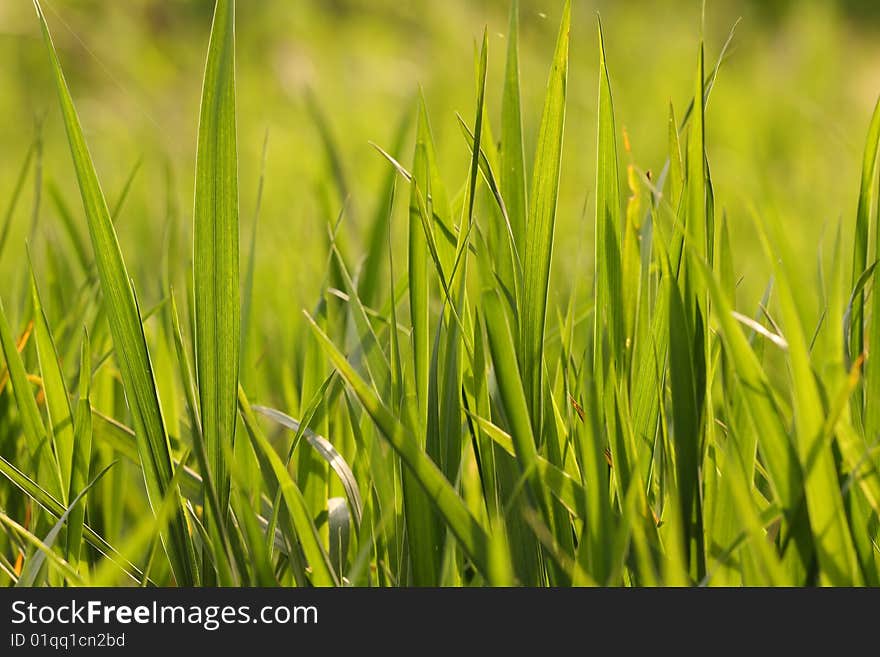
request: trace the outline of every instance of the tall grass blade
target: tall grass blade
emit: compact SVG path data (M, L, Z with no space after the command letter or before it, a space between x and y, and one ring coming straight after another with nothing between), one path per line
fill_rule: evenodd
M519 0L512 0L510 7L510 13L504 87L502 99L502 123L500 156L501 164L501 196L505 199L515 245L518 251L522 251L525 245L527 205L526 178L520 93L519 66Z
M624 349L624 319L620 300L622 296L621 231L620 190L615 122L610 81L607 66L601 20L598 24L600 64L598 115L596 205L595 246L595 274L594 278L595 298L593 347L593 367L600 384L600 393L604 385L605 356L604 345L608 346L608 355L614 363L622 364Z
M231 456L235 433L240 341L239 274L239 224L235 103L234 0L217 0L207 56L202 94L197 151L194 216L195 357L202 425L211 475L215 483L221 513L226 513L230 486L227 459Z
M557 199L561 166L567 78L571 4L567 0L564 6L558 39L548 82L534 163L524 251L523 304L520 310L519 337L519 356L525 391L530 410L533 430L540 437L542 429L543 382L543 352L551 257L553 246Z
M138 440L138 449L150 501L154 506L164 500L173 475L169 447L135 293L128 276L107 206L45 19L38 0L33 0L50 60L84 207L104 298L104 304L122 377ZM192 545L181 507L178 505L163 540L177 582L182 585L192 585L199 582Z

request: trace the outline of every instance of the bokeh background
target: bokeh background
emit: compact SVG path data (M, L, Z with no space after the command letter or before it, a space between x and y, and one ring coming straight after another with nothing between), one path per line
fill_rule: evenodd
M708 147L719 212L728 214L741 284L738 303L753 310L767 282L769 269L749 226L748 207L778 214L789 228L807 291L818 286L817 264L840 220L851 235L864 137L880 84L880 2L850 0L708 1L704 25L700 0L574 0L564 157L551 294L565 297L576 280L591 285L597 70L596 11L603 18L618 124L628 133L633 153L620 159L657 171L665 161L668 106L672 102L680 116L692 93L699 36L704 33L708 63L714 62L733 24L742 18L708 106ZM369 144L370 140L389 148L401 116L412 109L420 85L430 110L442 170L454 190L465 180L468 153L455 119L456 110L472 121L474 98L473 50L485 24L490 37L489 113L498 126L508 7L507 0L239 0L237 10L237 74L243 255L248 250L266 134L265 184L256 247L254 315L257 341L281 360L296 353L298 309L314 305L326 270L326 225L349 199L339 234L355 267L389 167ZM136 162L141 164L117 223L122 248L146 307L161 298L159 268L166 251L179 278L185 278L191 247L192 189L199 95L213 2L206 0L43 0L107 198L114 203ZM0 295L18 289L27 271L23 245L28 238L42 279L69 274L52 266L52 253L70 248L47 190L56 188L85 234L85 226L47 60L30 0L0 0L0 208L4 212L38 121L43 120L42 201L35 218L32 176L14 213L8 242L0 257ZM549 0L521 0L521 66L527 155L530 159L562 3ZM400 213L394 220L394 243L402 244L405 221ZM405 165L411 161L411 134L400 156ZM326 155L328 138L340 155L338 164ZM345 191L332 173L340 163Z

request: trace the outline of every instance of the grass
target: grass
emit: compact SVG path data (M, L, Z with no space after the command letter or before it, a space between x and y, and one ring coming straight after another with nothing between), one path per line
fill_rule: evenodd
M818 322L810 318L790 226L771 208L754 207L750 227L773 274L760 306L738 307L730 222L717 205L707 145L707 108L721 61L710 68L698 41L692 96L668 113L668 159L656 175L635 165L628 136L615 120L613 70L599 22L593 267L564 289L553 289L554 241L570 238L557 227L568 87L584 82L569 75L570 3L564 5L532 158L527 160L516 1L511 7L501 92L500 133L493 127L488 29L474 51L474 112L458 117L468 165L445 179L423 95L402 113L392 145L375 149L386 170L362 253L346 233L345 215L358 210L345 197L326 222L323 281L309 309L276 308L279 318L295 327L296 361L259 366L260 322L252 322L256 223L242 274L236 112L234 1L217 0L210 34L198 125L191 263L183 296L173 290L169 246L150 274L162 284L159 304L142 309L136 289L149 283L130 275L116 232L138 164L112 207L108 205L45 17L35 1L84 210L84 227L70 209L62 213L71 248L54 253L54 270L73 272L47 305L43 272L22 257L25 285L2 290L0 397L0 580L9 585L281 585L285 586L526 585L880 585L880 369L869 350L880 339L880 302L877 296L877 166L880 108L868 132L856 217L842 219L820 283ZM335 174L326 182L346 197L349 187L322 109L313 97L309 103ZM39 159L39 142L26 153L0 232L0 250L34 158ZM401 152L412 122L417 136L411 158ZM403 230L407 248L395 250L392 236ZM70 207L54 186L49 193L59 208ZM278 407L290 396L301 401L296 409Z

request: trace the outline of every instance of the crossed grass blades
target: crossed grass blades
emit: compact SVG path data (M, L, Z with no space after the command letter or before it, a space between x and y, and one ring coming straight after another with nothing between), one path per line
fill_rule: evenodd
M345 222L328 225L327 278L312 310L296 319L302 358L278 385L296 390L299 417L249 402L246 383L266 374L250 356L260 336L250 329L254 238L241 276L235 93L234 1L217 1L208 50L198 131L191 279L182 297L171 288L165 263L162 303L142 309L113 228L125 198L108 207L43 13L35 0L82 199L90 250L72 213L62 213L73 248L59 256L69 271L55 325L47 320L38 272L32 270L25 289L2 288L0 414L0 579L10 585L176 584L183 585L880 585L880 367L868 353L880 340L877 204L878 107L867 136L851 260L839 229L828 271L822 273L823 314L818 326L804 325L785 226L757 208L752 227L775 271L760 308L738 311L728 223L716 209L705 139L706 106L727 46L711 68L698 45L693 98L668 119L669 158L656 177L622 161L600 24L594 269L590 294L549 295L565 119L570 10L566 2L551 65L533 162L527 168L520 100L517 5L511 7L498 143L486 108L488 51L485 33L475 59L476 105L459 123L470 163L457 182L441 179L425 103L416 102L415 151L410 160L399 153L411 124L408 112L389 151L377 146L389 166L362 259L344 255L335 238ZM407 251L389 249L394 206L408 201ZM11 202L18 201L35 151L31 148ZM2 250L11 211L0 234Z

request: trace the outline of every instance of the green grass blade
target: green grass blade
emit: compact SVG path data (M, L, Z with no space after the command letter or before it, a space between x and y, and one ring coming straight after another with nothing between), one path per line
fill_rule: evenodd
M540 436L542 421L543 389L543 351L549 280L561 164L565 111L571 6L569 0L565 4L556 47L547 87L534 164L524 251L523 294L523 305L520 311L519 342L519 356L525 391L530 410L533 430Z
M497 178L483 147L484 141L480 149L480 171L495 201L502 218L504 220L507 240L514 268L512 284L510 286L515 291L514 298L518 300L522 268L522 264L516 244L513 227L510 222L509 213L498 183ZM472 153L474 146L474 135L459 114L458 120Z
M527 200L525 163L521 109L519 71L519 13L518 0L511 2L504 87L502 99L501 161L501 195L505 200L515 244L519 252L524 249L526 230Z
M149 497L153 505L159 504L165 497L173 475L168 440L165 430L152 369L134 290L129 279L104 196L46 22L38 1L34 1L57 87L62 112L85 211L104 298L104 304L139 445L139 452ZM168 553L177 582L182 585L192 585L198 581L191 541L182 511L178 509L170 523L163 543Z
M195 357L201 416L209 466L216 487L221 514L227 511L230 481L226 460L231 455L235 432L240 340L239 275L239 227L235 101L234 0L219 0L216 5L205 70L199 125L196 171L194 221Z
M513 335L499 296L497 290L486 290L483 294L482 301L493 364L505 411L511 426L511 434L515 454L523 476L527 478L530 498L533 505L540 509L546 523L548 516L548 505L543 496L543 489L536 467L537 451L522 380L515 356Z
M132 188L133 183L142 165L143 160L140 157L135 163L126 179L124 184L116 200L111 209L110 216L114 223L118 222L119 215Z
M705 574L705 570L700 482L701 462L700 437L700 415L696 374L694 367L692 348L693 340L678 287L673 285L670 292L669 329L669 377L672 401L673 443L675 451L675 461L677 497L685 530L684 543L688 552L691 577L698 582Z
M712 263L710 256L711 248L709 242L711 238L708 231L706 194L707 174L705 155L705 97L703 92L704 76L704 58L703 43L699 44L698 61L694 99L694 109L691 115L687 144L686 167L686 188L687 200L686 229L687 239L693 240L696 248L695 252Z
M429 258L426 234L423 229L419 196L427 202L430 196L428 185L430 180L427 150L431 138L424 98L420 96L416 143L412 172L413 176L409 210L408 281L412 335L415 383L415 390L419 406L419 416L423 425L427 422L429 370L430 372L429 279L428 274ZM424 186L424 193L420 193L420 185ZM430 205L428 211L430 217Z
M668 126L668 141L670 168L668 177L669 183L669 200L672 208L677 208L680 199L684 181L684 168L680 143L678 125L675 118L674 106L670 103L669 107Z
M605 367L603 352L603 343L607 342L613 362L623 365L624 318L621 305L622 289L620 188L615 123L610 81L607 67L601 20L598 25L600 64L598 115L595 251L595 275L594 280L596 300L594 319L593 354L593 367L599 381L600 394L604 386L602 373ZM607 340L603 340L603 335L607 330Z

